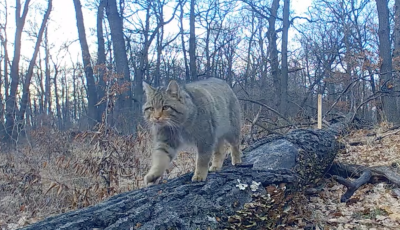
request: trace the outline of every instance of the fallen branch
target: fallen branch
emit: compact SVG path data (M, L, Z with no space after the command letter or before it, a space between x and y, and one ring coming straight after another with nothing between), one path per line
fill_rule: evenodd
M383 139L384 138L398 133L399 131L400 133L400 129L396 129L398 130L395 130L392 132L379 135L377 135L375 139L374 140L374 141L378 141Z
M356 191L358 188L367 183L371 179L371 175L372 175L370 170L367 170L363 172L359 178L353 181L349 180L339 176L335 175L333 177L337 182L347 187L347 191L341 197L341 202L347 202L350 198Z
M371 167L351 164L345 164L337 162L334 162L328 173L333 176L334 179L348 188L347 192L342 196L341 201L344 202L348 200L360 186L366 183L370 183L385 182L395 184L396 186L400 186L400 175L393 167L385 166L375 166ZM355 181L351 182L344 179L349 177L353 178L357 178Z

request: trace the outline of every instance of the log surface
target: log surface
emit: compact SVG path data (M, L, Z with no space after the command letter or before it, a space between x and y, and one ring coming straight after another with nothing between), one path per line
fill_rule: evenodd
M253 193L266 194L265 185L285 183L295 189L299 189L316 179L322 177L329 169L336 154L342 146L337 140L337 136L347 127L339 124L328 129L318 130L297 129L284 136L267 137L256 142L244 150L243 163L240 167L229 166L231 160L227 159L222 170L216 173L210 173L206 182L191 183L192 172L170 180L165 183L117 195L97 205L51 217L23 228L27 230L64 229L142 229L146 230L157 229L217 229L221 226L217 221L233 214L238 210L242 209L245 203L251 202ZM256 191L251 191L250 186L253 181L262 183ZM238 181L249 186L244 190L240 190Z

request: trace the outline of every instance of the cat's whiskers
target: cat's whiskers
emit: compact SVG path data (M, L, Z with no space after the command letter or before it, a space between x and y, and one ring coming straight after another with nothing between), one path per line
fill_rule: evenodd
M178 130L179 127L173 122L172 121L170 118L168 121L167 119L167 124L170 129L169 130L171 135L175 135L177 130Z

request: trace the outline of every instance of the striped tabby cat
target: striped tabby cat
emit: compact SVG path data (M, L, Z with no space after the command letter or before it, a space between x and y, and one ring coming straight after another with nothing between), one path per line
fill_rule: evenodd
M143 82L144 89L146 96L146 101L143 107L145 120L150 126L153 139L152 166L144 179L146 184L154 182L162 175L176 155L179 148L185 145L193 145L197 147L198 151L196 158L196 165L192 181L205 181L207 177L209 168L209 164L212 157L212 164L209 171L215 171L220 170L226 155L223 149L225 141L229 143L231 147L231 157L233 166L241 163L240 136L241 119L239 102L233 91L225 81L215 78L209 78L209 79L183 85L179 85L176 81L172 80L167 87L152 88L148 83Z

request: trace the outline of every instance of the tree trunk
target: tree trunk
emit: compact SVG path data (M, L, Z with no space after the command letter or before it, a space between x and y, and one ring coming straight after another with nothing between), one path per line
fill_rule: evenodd
M398 87L400 86L400 35L400 0L395 0L394 25L394 29L393 34L394 40L393 61L393 70L395 71L394 76L395 74L395 86ZM396 99L397 101L397 105L398 113L400 113L400 98L398 97Z
M37 76L36 81L36 85L38 85L40 89L39 96L38 101L39 99L38 105L39 103L39 107L38 114L44 114L44 100L45 90L43 82L44 77L43 76L43 70L41 56L41 52L39 51L38 57L39 55L38 64L38 68L36 74Z
M33 70L36 64L36 60L38 55L44 32L47 25L46 25L49 17L52 10L52 0L48 0L48 6L40 27L32 58L30 61L29 66L27 72L25 76L25 81L23 85L22 97L21 101L20 108L18 115L18 119L20 128L22 128L22 125L28 104L29 95L30 93L29 89L33 72Z
M3 69L4 77L4 88L5 92L4 94L4 98L7 99L9 95L8 93L9 89L9 80L8 73L9 75L8 68L9 59L8 50L8 45L7 30L3 29L4 38L0 33L0 39L2 47L3 45L4 55L4 65ZM2 28L6 28L8 27L7 18L6 16L4 23L3 24L4 27ZM7 14L7 7L6 9L5 8Z
M246 67L244 83L246 88L248 88L248 82L252 82L252 80L249 81L249 78L253 79L254 76L251 75L252 63L252 46L254 37L257 31L257 30L255 27L255 17L254 12L252 12L251 19L251 33L248 44L247 52L247 56L246 63L247 61ZM245 117L249 111L248 106L249 103L245 102L243 106L243 111ZM246 95L251 97L254 90L251 90L250 95Z
M194 0L190 0L190 28L189 47L190 69L190 73L191 79L192 81L196 81L197 79L196 58L196 43L195 24L195 5L196 1Z
M16 29L14 41L14 51L10 74L11 76L11 85L10 92L9 96L6 101L6 117L5 132L3 136L3 140L5 141L9 140L11 136L13 136L16 114L17 110L16 101L17 92L20 78L19 77L19 65L21 49L21 43L22 33L28 11L30 0L26 0L24 6L22 16L20 15L21 11L21 5L20 0L16 0Z
M69 129L71 127L70 124L70 113L69 91L69 87L67 79L67 75L64 70L64 73L62 79L62 84L64 85L63 90L63 105L62 110L63 126L63 130Z
M223 229L227 223L233 224L227 221L239 210L243 210L246 203L257 204L255 193L267 194L266 187L270 185L278 185L285 182L286 189L285 196L289 197L317 179L322 178L329 169L337 153L343 146L335 137L345 131L347 126L342 123L338 123L325 130L307 130L303 129L295 130L284 136L275 136L261 139L244 150L243 162L241 166L232 166L229 157L225 162L224 166L220 172L210 173L205 183L191 183L190 179L193 173L189 173L182 176L157 185L117 195L98 205L52 217L27 227L24 229L54 229L58 228L79 229L91 229L95 228L110 229L132 229L138 226L143 230L152 229ZM243 190L238 188L239 183L243 184L252 185L253 182L261 183L253 191L248 187ZM270 219L275 225L284 216L276 220Z
M50 115L52 114L52 97L51 86L50 67L50 56L49 49L48 38L47 34L48 32L46 28L45 37L45 104L45 114Z
M282 62L281 83L281 94L280 113L287 117L288 111L288 58L288 52L287 48L288 44L288 33L290 24L289 23L290 4L290 0L284 0L283 13L283 21L282 42L282 50L281 48L282 56Z
M164 15L163 6L160 6L158 18L158 24L162 26L158 29L157 35L156 46L157 51L156 64L154 80L154 86L158 87L159 86L161 85L161 61L163 48L164 32L164 18L163 20Z
M394 38L394 42L393 61L393 69L397 71L400 71L400 0L395 0L395 6L394 25L394 35L393 33Z
M95 125L98 118L97 114L97 109L96 105L98 100L96 89L96 86L93 73L93 69L91 63L91 57L86 37L84 22L82 11L81 7L82 8L80 0L73 0L76 14L76 19L78 31L79 39L82 51L82 56L83 66L86 78L87 87L88 107L88 123L89 127L93 127Z
M78 92L77 81L76 70L77 69L73 68L72 78L73 82L73 119L76 120L77 120L78 116L78 110L79 106L78 101Z
M0 128L0 135L4 132L3 128L5 124L4 123L5 106L7 98L8 98L9 85L8 66L9 61L8 48L7 31L8 30L4 29L8 27L7 18L8 17L6 17L3 23L3 28L2 34L1 33L0 35L0 39L1 45L3 48L3 62L4 66L2 70L0 66L0 78L5 80L0 80L1 82L1 86L4 87L4 95L0 93L1 94L0 113L0 125L2 125L2 128ZM1 76L1 71L3 71L3 76ZM7 9L5 6L5 10L7 14ZM3 33L4 34L4 38L2 35Z
M278 96L281 95L281 80L279 76L279 63L277 45L277 36L275 26L277 15L277 14L279 7L279 0L273 0L270 10L270 15L268 19L268 31L267 29L268 46L267 51L268 49L268 55L267 55L270 61L271 67L271 73L275 90L275 105L279 107L281 102L281 98ZM267 87L264 84L263 87Z
M387 95L382 98L383 104L383 108L386 118L387 122L399 123L397 113L397 105L395 99L391 94L393 93L395 87L393 82L392 75L392 64L391 49L390 34L389 17L388 0L377 0L376 2L379 20L379 28L378 32L379 38L379 54L382 61L380 68L380 79L381 87L385 90Z
M4 101L5 97L4 97L2 92L0 91L0 125L2 126L4 125L4 121L3 117L4 113ZM1 60L0 58L0 90L3 88L3 81L1 79L3 79L3 77L1 71L2 73ZM1 56L1 52L0 54ZM1 131L1 127L0 129Z
M138 122L139 116L132 117L130 112L132 107L132 102L131 98L132 96L130 76L128 64L128 60L126 55L126 51L125 42L123 31L123 22L122 18L119 13L117 7L116 0L106 0L106 10L107 18L109 23L111 34L114 57L116 65L116 71L119 76L119 86L123 88L123 92L119 95L117 108L118 108L120 114L125 114L125 118L134 122L130 124L121 124L119 128L120 128L123 133L131 133ZM136 74L135 76L134 95L137 100L134 104L135 105L133 109L134 114L139 114L141 110L143 90L142 85L142 79L136 79Z
M97 18L97 42L98 40L97 60L98 84L97 92L98 94L98 100L100 100L106 96L105 89L106 91L106 79L104 79L106 70L105 44L103 32L103 24L105 4L105 0L101 0L98 7ZM96 117L98 122L102 122L102 114L105 112L106 108L106 103L104 102L98 106L97 117Z
M190 72L187 57L186 49L185 45L183 21L184 12L183 5L183 1L181 1L180 4L180 18L179 16L180 22L180 31L182 47L182 51L184 60L185 70L185 79L187 83L190 82Z
M60 90L58 86L58 76L59 72L58 68L54 63L54 72L55 70L54 77L54 84L55 94L54 92L55 98L56 107L57 123L57 128L60 129L61 129L60 123L62 119L61 108L59 96L59 92Z

